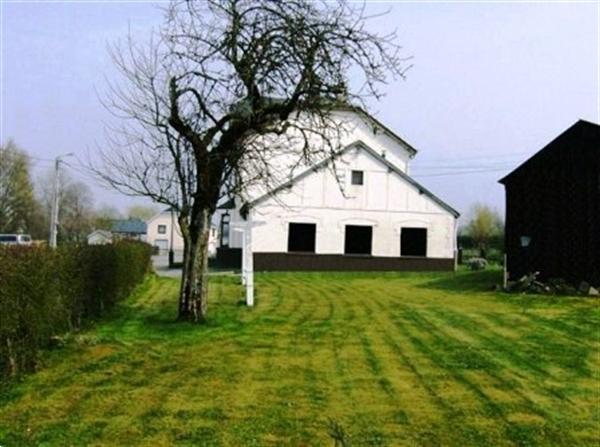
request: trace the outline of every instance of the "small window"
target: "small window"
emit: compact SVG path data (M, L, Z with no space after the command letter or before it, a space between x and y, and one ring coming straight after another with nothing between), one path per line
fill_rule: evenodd
M425 257L427 252L427 228L401 228L401 256L416 256Z
M288 252L308 252L313 253L315 252L316 224L298 223L289 223L288 240Z
M158 234L166 234L167 229L166 225L158 225Z
M363 185L364 178L364 174L363 171L353 170L351 174L351 184L354 185Z
M357 254L370 255L372 247L372 227L370 226L347 225L345 228L345 254Z

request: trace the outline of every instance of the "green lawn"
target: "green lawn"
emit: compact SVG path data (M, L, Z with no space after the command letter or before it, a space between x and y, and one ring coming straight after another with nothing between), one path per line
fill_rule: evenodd
M0 395L0 446L57 445L162 446L334 445L331 431L343 432L352 445L494 446L513 445L598 445L600 441L600 313L598 299L527 297L499 294L487 290L500 279L497 272L455 274L266 274L257 276L257 306L250 310L241 304L242 291L232 278L215 278L212 284L209 323L201 328L174 322L177 281L151 277L136 294L93 329L67 339L62 347L44 353L44 367Z

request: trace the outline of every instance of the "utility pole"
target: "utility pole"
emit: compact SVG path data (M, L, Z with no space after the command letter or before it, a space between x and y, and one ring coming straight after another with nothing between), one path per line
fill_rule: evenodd
M171 218L170 239L169 249L168 260L169 268L173 268L174 264L174 249L173 245L174 231L174 223L175 225L174 212L173 207L170 207Z
M50 227L49 246L52 248L56 248L57 244L58 215L59 211L59 196L60 192L59 171L60 165L62 158L74 155L71 153L67 154L61 155L55 158L54 190L53 202L51 212Z

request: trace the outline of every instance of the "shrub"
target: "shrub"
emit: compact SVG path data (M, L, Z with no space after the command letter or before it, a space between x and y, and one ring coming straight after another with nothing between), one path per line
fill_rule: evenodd
M467 263L470 269L474 271L487 269L486 268L488 263L487 263L486 259L482 258L470 258Z
M66 246L53 250L46 247L0 247L0 375L6 377L35 369L40 348L48 346L54 336L81 327L82 323L99 317L116 303L130 294L134 287L142 281L150 265L151 246L139 242L123 241L112 245L98 246Z

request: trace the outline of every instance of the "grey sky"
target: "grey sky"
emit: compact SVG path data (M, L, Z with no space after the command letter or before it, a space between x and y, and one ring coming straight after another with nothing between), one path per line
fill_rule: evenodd
M392 7L391 13L373 23L379 30L398 28L398 40L415 63L406 80L393 82L387 88L387 98L371 106L377 117L415 146L420 151L412 166L412 175L463 213L476 201L483 201L503 210L503 192L497 180L580 118L600 122L599 25L600 15L598 3L379 3L368 5L374 13ZM103 142L103 123L108 117L98 101L96 92L105 89L105 77L110 78L115 74L106 50L106 44L126 35L129 26L136 35L143 36L161 21L161 12L150 3L11 3L0 0L2 11L2 142L11 137L34 157L51 158L60 153L73 152L81 155ZM108 203L121 206L141 201L95 187L96 203ZM37 170L47 169L49 162L37 160Z

